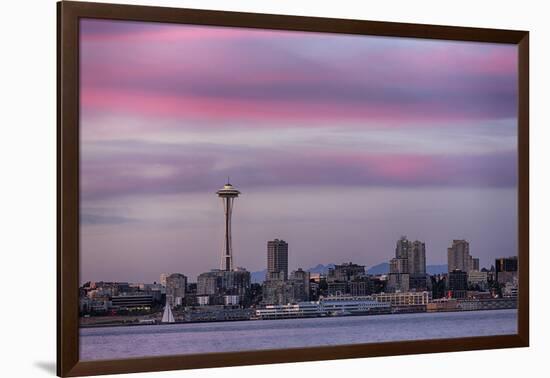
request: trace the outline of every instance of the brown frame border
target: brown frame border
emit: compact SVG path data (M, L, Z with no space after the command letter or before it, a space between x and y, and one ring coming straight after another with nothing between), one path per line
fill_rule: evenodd
M517 347L527 347L529 343L529 32L519 31L461 27L276 15L96 3L63 1L57 3L57 177L57 372L58 376L76 376L246 365L426 353ZM80 18L96 18L272 29L423 38L517 44L518 48L518 94L518 253L520 265L519 275L518 334L514 335L379 343L277 350L219 353L80 362L78 358L78 339L79 211L79 50L78 39Z

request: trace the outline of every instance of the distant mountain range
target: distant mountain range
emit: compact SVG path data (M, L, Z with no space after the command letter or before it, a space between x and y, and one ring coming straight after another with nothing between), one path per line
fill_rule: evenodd
M376 275L389 273L389 263L384 262L371 267L367 270L367 274ZM426 267L427 273L431 275L438 274L447 273L447 264L440 264L438 265L427 265ZM319 264L306 270L311 273L316 273L327 274L329 269L330 268L334 268L335 264ZM261 271L251 272L251 279L252 283L260 283L264 281L267 272L267 268Z

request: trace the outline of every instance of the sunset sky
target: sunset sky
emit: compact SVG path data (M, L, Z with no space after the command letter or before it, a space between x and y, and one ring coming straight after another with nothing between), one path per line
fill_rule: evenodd
M446 263L446 249L453 239L469 239L471 252L487 267L499 256L517 255L517 148L517 51L514 45L428 40L98 20L81 20L81 120L81 280L158 281L160 273L182 272L194 282L198 273L219 267L223 235L223 207L215 193L229 177L242 194L235 202L233 222L234 264L254 271L266 268L266 240L280 238L289 242L289 269L350 261L370 266L393 258L396 240L403 235L426 242L428 263Z

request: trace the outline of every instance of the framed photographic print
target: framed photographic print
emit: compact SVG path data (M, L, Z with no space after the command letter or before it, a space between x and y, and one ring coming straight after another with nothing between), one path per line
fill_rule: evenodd
M58 2L58 376L73 376L528 346L529 335L528 62L528 32L503 30L105 4Z

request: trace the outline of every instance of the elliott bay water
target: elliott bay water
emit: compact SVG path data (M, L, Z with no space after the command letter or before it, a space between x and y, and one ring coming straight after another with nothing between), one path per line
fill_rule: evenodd
M279 349L393 341L517 334L517 309L487 311L424 313L389 315L320 318L273 320L264 320L183 324L105 327L80 329L80 360L99 360L138 357L254 350Z

